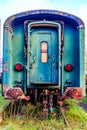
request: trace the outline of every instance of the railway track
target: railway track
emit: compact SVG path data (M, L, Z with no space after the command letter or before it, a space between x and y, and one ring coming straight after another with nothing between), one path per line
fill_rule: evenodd
M69 129L70 130L71 130L70 124L69 123L65 115L65 108L61 106L60 105L60 110L63 117L64 121L66 125Z

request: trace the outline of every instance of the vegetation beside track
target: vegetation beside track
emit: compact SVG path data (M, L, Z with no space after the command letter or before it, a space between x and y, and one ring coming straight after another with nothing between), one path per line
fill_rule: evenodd
M64 105L66 110L65 111L65 115L70 125L71 127L72 125L72 129L79 130L84 130L82 129L87 130L87 113L83 108L78 105L79 103L80 102L84 101L83 100L82 98L82 101L77 101L72 99L68 99L70 100L65 100Z
M2 94L1 83L0 86L0 112L1 114L4 109L5 109L5 105L6 107L10 102L10 100L7 100L3 97L5 96L1 96Z
M0 95L2 91L1 88L1 83L0 85Z
M59 106L56 106L52 115L50 114L48 115L48 119L43 119L42 107L39 103L37 106L35 106L30 103L24 103L20 101L16 101L12 100L10 105L3 114L3 120L1 124L0 125L0 130L34 130L65 130L69 130L69 129L66 125L63 118L61 113L60 108ZM80 103L78 102L82 102L86 104L87 104L87 97L85 97L81 100L83 101L78 101L71 99L67 100L66 99L64 103L65 113L64 111L66 118L67 119L71 127L71 130L86 130L87 128L87 112L82 109L78 104ZM2 106L7 103L8 103L8 100L4 99L4 97L0 96L0 109L4 107Z

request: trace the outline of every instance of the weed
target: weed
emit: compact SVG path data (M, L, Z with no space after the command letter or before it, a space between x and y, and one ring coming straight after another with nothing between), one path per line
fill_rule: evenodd
M72 126L77 126L84 127L81 125L85 124L85 128L87 124L86 121L87 123L87 114L82 108L78 106L78 102L75 100L71 99L69 100L65 100L65 104L67 109L65 113L66 117L68 120L71 125L72 123Z
M87 104L87 95L83 97L81 101L82 102L85 104Z
M1 128L0 130L29 130L58 130L56 129L63 130L68 130L68 129L65 124L60 111L60 107L59 106L55 106L52 114L49 113L48 115L48 119L44 120L43 117L43 108L42 104L38 103L36 104L38 105L33 105L30 103L26 103L19 101L12 101L10 105L4 113L3 113L5 118L4 119L4 120L0 127ZM78 130L87 129L87 114L82 108L78 106L78 102L76 100L70 99L69 100L65 100L64 104L65 104L66 109L65 110L65 114L67 119L72 127L73 130Z

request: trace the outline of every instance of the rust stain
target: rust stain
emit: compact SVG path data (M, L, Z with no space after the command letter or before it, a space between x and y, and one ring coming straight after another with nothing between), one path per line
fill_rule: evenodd
M3 90L5 91L7 88L7 84L3 84Z
M4 68L4 72L8 72L8 68Z
M28 15L28 11L27 12L26 10L25 15Z
M14 15L10 17L10 21L14 20L16 17L15 15Z
M62 94L62 99L66 99L71 98L79 100L82 99L82 88L74 87L67 87L63 95Z
M8 64L8 62L4 62L4 65L7 66Z
M14 35L12 35L11 37L12 41L14 39Z
M23 99L28 101L29 99L30 101L30 97L29 96L25 96L24 93L21 88L17 87L15 88L5 88L7 87L6 85L4 90L6 91L4 91L5 97L5 98L10 99L21 99L22 100Z
M4 72L8 72L8 62L5 62L4 65Z

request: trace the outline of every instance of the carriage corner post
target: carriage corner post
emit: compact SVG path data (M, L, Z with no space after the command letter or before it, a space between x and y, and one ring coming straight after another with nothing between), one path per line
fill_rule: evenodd
M84 77L85 75L85 71L84 67L85 61L84 57L85 57L84 49L85 30L84 22L78 17L74 15L67 13L54 10L33 10L31 11L25 12L17 14L16 14L7 18L4 24L3 33L3 81L2 86L6 84L8 86L13 88L18 87L22 89L25 94L30 96L31 102L34 99L35 102L40 101L44 102L44 100L43 95L47 101L47 104L43 105L46 106L46 110L49 106L51 111L54 103L57 102L58 96L62 94L63 95L67 87L72 88L76 87L82 89L82 95L86 95L85 86L85 81ZM50 95L54 96L52 97L54 98L50 99ZM46 95L45 91L46 89L47 93ZM51 105L49 105L49 102L51 102Z

